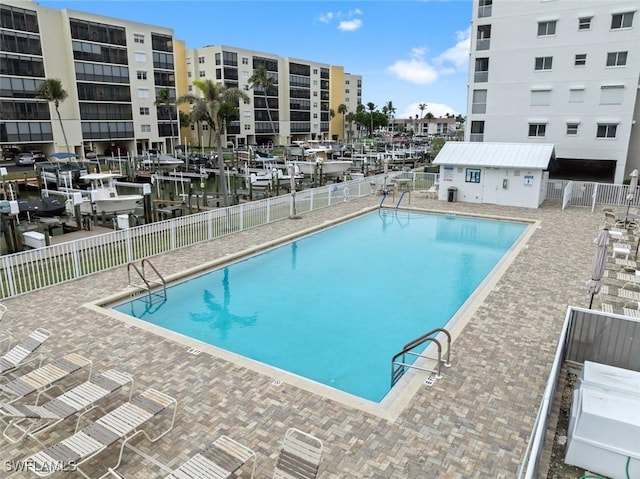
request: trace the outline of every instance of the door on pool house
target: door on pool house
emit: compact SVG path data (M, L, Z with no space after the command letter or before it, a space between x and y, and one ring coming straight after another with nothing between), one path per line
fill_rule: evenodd
M502 176L499 168L483 168L482 173L482 203L493 204L497 204L499 188L502 188Z

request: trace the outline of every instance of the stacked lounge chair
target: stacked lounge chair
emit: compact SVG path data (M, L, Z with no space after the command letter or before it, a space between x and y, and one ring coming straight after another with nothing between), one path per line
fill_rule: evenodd
M66 419L79 414L76 424L76 431L82 417L89 412L100 407L99 402L118 391L125 386L129 384L129 401L131 397L133 379L129 374L110 369L96 376L53 399L39 406L0 403L0 418L4 418L8 423L3 432L3 436L12 443L18 442L26 436L33 438L38 434L51 429ZM14 432L18 431L18 437Z

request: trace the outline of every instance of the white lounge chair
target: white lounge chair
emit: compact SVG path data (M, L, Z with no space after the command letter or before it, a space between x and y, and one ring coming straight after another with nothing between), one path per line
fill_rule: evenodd
M150 442L155 442L169 432L173 427L175 421L177 400L157 390L150 388L92 423L68 438L35 454L24 461L36 475L43 477L48 476L60 470L72 468L88 479L92 478L78 467L116 443L121 442L118 460L112 469L116 470L121 462L125 445L132 439L142 433ZM169 426L157 436L152 438L143 428L152 420L169 408L173 409ZM105 476L110 472L105 471Z
M274 479L312 479L317 477L317 475L323 451L323 444L321 440L309 434L294 428L290 428L285 435L275 468L273 476Z
M251 477L254 477L256 465L256 453L249 448L226 436L221 436L205 449L192 457L176 469L172 470L164 479L222 479L231 477L239 468L253 458L253 466ZM107 472L113 477L120 479L125 479L111 467ZM169 468L154 461L158 465L165 469L170 470Z
M39 396L49 389L55 387L55 383L84 368L88 368L89 377L90 377L93 364L92 361L76 353L70 353L52 362L38 368L3 385L0 385L0 396L6 398L4 402L10 404L31 394L36 393L34 404L38 404Z
M82 416L95 409L102 409L97 403L129 384L129 401L131 398L133 379L129 374L110 369L96 376L53 399L39 406L0 403L0 417L9 421L3 432L3 436L9 441L13 443L20 441L26 436L33 438L38 434L51 429L66 419L74 415L79 414L76 424L76 432ZM15 431L19 432L17 436L11 433Z
M0 357L0 376L12 372L25 365L38 360L40 366L42 361L42 356L38 355L30 359L27 359L50 337L51 333L47 330L42 328L38 328L32 332L29 336L9 349L4 355ZM8 336L7 340L11 339Z

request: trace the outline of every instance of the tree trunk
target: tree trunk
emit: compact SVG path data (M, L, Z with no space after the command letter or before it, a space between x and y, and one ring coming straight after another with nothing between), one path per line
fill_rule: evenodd
M69 150L69 144L67 139L66 134L61 117L60 112L59 114L59 110L56 106L56 111L60 124L65 142L66 150L67 148L67 153L71 153Z
M227 186L225 167L223 152L222 143L221 133L217 130L215 136L216 138L218 159L219 175L220 187L223 198L223 203L225 207L229 206L229 198Z
M267 109L268 116L272 131L273 137L273 144L275 147L275 140L276 134L274 125L268 102L266 88L265 89L265 94L264 92L265 101L265 105Z

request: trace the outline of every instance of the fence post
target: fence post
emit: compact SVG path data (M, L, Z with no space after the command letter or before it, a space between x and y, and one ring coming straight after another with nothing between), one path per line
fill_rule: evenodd
M592 214L595 210L597 196L598 188L599 183L595 183L595 185L592 196Z
M127 256L127 263L133 262L134 261L133 254L132 242L131 233L131 228L129 228L124 230L126 248Z
M16 295L15 282L13 276L12 262L10 256L3 256L3 267L4 275L6 279L6 283L7 295L2 297L10 297ZM4 292L5 287L2 291Z
M72 246L72 254L74 270L74 278L76 279L80 278L80 263L78 255L78 250L77 246L78 242L74 241L71 246ZM91 270L93 271L93 267Z

